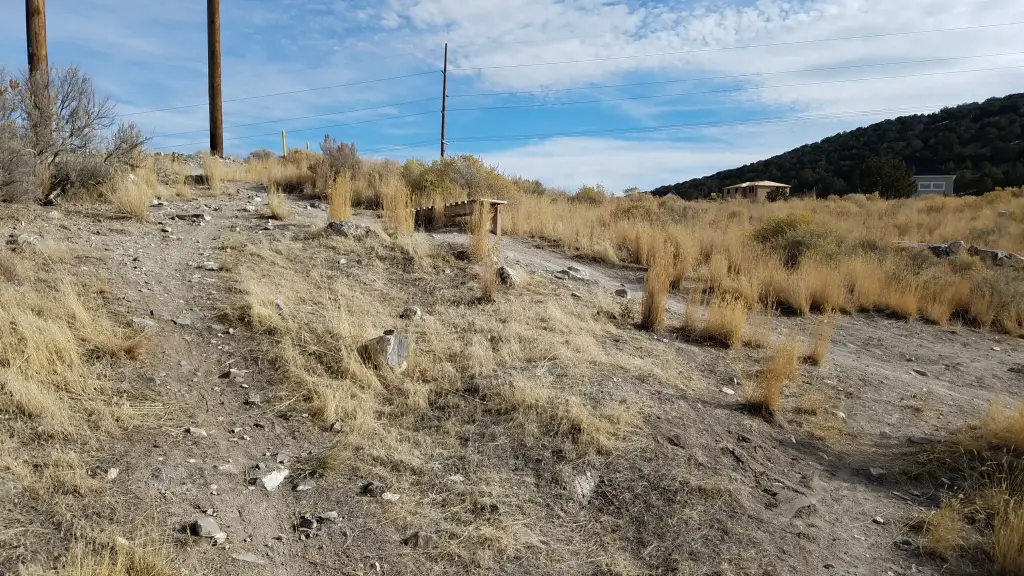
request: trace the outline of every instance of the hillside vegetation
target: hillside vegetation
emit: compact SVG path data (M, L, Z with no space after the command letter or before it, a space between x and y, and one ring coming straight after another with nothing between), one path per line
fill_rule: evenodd
M770 180L792 185L794 194L814 193L820 197L861 192L876 193L869 183L874 179L867 166L874 157L893 157L903 161L909 167L920 165L937 167L956 175L955 192L978 195L1002 187L1024 186L1024 93L1007 96L943 109L936 113L905 116L834 135L819 142L802 146L771 158L704 177L657 188L651 192L659 196L673 193L687 199L707 198L724 187L745 181Z

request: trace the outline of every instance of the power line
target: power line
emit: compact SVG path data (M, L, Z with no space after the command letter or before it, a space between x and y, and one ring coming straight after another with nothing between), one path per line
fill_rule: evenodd
M305 116L285 118L242 124L226 126L225 129L246 127L299 120L317 118L328 116L348 114L361 112L378 110L388 108L431 101L436 101L436 98L426 98L418 100L387 104L373 107L326 113ZM153 138L165 138L206 132L204 129L183 132L157 135Z
M356 125L415 117L436 113L436 111L421 112L381 118L338 124L299 129L285 129L286 133L302 133ZM225 141L235 141L279 135L279 131L271 133L266 133L226 138ZM158 150L167 149L204 144L204 142L192 142L187 143L154 147L153 150Z
M592 90L611 88L623 88L689 82L695 82L740 79L744 78L775 75L810 73L874 67L919 64L974 59L1022 55L1024 52L1010 52L994 54L963 56L890 62L860 64L817 68L740 74L651 81L617 84L587 86L568 88L502 92L490 92L471 94L463 94L449 95L448 98L462 98L527 95Z
M514 68L586 63L642 58L722 51L743 49L788 46L827 42L870 39L888 37L993 28L1020 25L1024 22L1009 22L972 26L916 31L910 31L853 36L805 40L798 40L774 43L755 44L738 46L691 49L682 51L616 56L588 59L533 63L526 63L479 67L449 68L453 71L477 71Z
M223 102L235 102L297 94L330 89L375 83L409 78L428 75L437 73L437 71L427 71L418 73L399 76L352 82L348 83L310 88L291 91L249 96L223 100ZM201 103L135 112L120 114L119 117L125 117L192 108L204 107L208 106L208 103Z
M622 101L676 97L748 91L781 88L799 87L858 82L897 79L967 73L993 71L1024 68L1023 65L966 70L936 72L849 79L842 79L802 83L728 88L667 94L642 95L616 98L562 102L549 102L449 109L449 111L470 111L548 107L605 103Z
M667 131L690 128L712 128L734 126L771 124L778 123L840 119L853 117L872 116L883 114L897 114L932 111L936 106L886 109L815 114L813 115L772 117L749 120L680 124L652 127L609 129L584 131L526 134L475 136L453 139L454 143L505 141L514 140L527 140L612 134L624 134Z

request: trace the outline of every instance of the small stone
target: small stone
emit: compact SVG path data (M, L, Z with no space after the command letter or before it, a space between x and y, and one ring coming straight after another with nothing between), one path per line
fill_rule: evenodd
M336 522L339 520L339 513L336 511L329 511L319 514L317 517L319 521Z
M995 346L991 348L993 349L991 350L996 351L1001 351L1001 348L999 347L995 347Z
M196 536L200 537L213 538L217 535L223 533L214 518L208 516L195 520L191 525L191 533Z
M250 205L246 205L244 208L245 212L253 213L257 210L255 206Z
M248 552L239 552L235 553L231 553L231 557L237 560L249 563L261 565L266 565L268 562L256 555Z
M881 517L879 516L875 516L877 517L872 518L872 522L879 525L883 525L885 524L885 520Z
M868 471L871 476L875 478L879 478L885 475L886 471L883 469L874 467L870 467Z
M290 471L285 468L281 468L274 471L260 479L261 485L269 492L276 490L283 480L289 475Z
M928 445L937 443L938 441L932 438L927 437L923 436L912 436L908 438L910 443L921 445Z
M46 214L46 218L53 220L57 220L61 218L61 214L59 212L55 211L51 211Z
M907 551L911 550L915 547L915 543L911 538L907 537L901 537L894 542L895 545L902 550Z
M106 478L111 481L117 478L119 474L119 468L113 467L107 470L106 474Z
M316 482L311 478L306 478L295 484L294 489L296 491L307 491L311 490L316 487Z
M192 427L188 427L185 431L190 435L201 437L207 437L208 435L206 431L200 428Z
M400 497L400 495L388 492L384 492L380 497L381 499L386 501L393 502L397 501Z
M261 406L261 396L257 393L252 392L247 395L246 404L252 406Z
M416 531L404 539L403 542L406 546L417 549L427 549L435 547L438 543L439 539L436 535L429 533L420 531Z
M463 475L459 474L454 474L456 475L448 476L447 481L454 483L461 483L465 481L465 477Z
M735 395L735 391L733 389L726 387L724 387L720 390L724 393L728 395Z
M837 410L833 410L832 413L837 418L845 420L847 417L845 413Z
M317 529L318 525L317 520L310 516L304 516L299 519L298 526L300 530L313 531Z
M915 368L911 370L916 374L923 377L930 377L930 374L926 371L922 369L918 368Z
M400 319L411 320L417 320L422 317L422 313L419 307L413 306L409 306L404 309L400 314Z
M133 323L135 327L144 331L148 332L154 330L157 326L155 322L151 320L146 318L137 317L133 319Z
M220 532L213 536L214 544L217 545L221 544L226 541L228 535L224 532Z
M628 299L630 296L629 291L625 288L619 288L614 291L614 295L618 297Z
M282 299L279 298L275 300L274 304L278 311L283 312L287 309L286 308L284 304Z
M236 380L240 379L244 377L244 371L234 368L230 368L230 369L223 373L219 375L219 379L229 379Z
M337 422L332 423L330 427L329 426L329 431L335 433L339 433L343 430L343 426L341 422L339 421L335 421Z
M589 471L584 474L576 476L573 481L573 487L580 503L584 505L588 504L598 483L598 476L594 473Z
M161 232L166 233L171 233L172 231L172 229L170 227L166 226L162 227L161 228Z
M584 298L582 294L576 292L572 292L571 295L572 298L576 299L581 300Z
M216 262L208 261L202 264L201 267L203 270L210 271L218 271L222 268Z

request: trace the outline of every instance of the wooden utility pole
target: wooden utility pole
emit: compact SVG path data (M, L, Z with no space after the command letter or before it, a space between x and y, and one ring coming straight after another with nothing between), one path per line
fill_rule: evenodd
M210 136L210 149L212 156L223 157L223 124L222 101L221 70L220 16L219 5L219 0L207 0L208 38L208 74L209 96Z
M449 44L445 43L444 50L443 79L442 102L441 116L440 155L442 159L445 157L446 147L445 137L446 113L447 81L448 46Z
M26 24L27 48L30 80L38 77L48 84L49 77L45 15L45 0L26 0Z

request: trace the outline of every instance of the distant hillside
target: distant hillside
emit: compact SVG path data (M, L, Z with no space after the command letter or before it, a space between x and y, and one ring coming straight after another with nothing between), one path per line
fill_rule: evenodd
M956 193L980 194L998 187L1024 186L1024 94L1013 95L944 109L932 114L906 116L831 136L819 142L802 146L771 158L704 177L657 188L651 192L659 196L674 193L686 199L705 198L723 187L746 181L770 180L791 184L794 194L815 193L820 196L864 191L858 183L867 160L873 156L889 156L901 159L910 167L929 166L957 174L955 189Z

